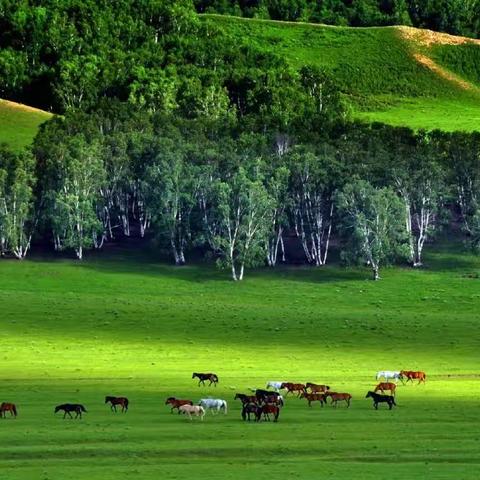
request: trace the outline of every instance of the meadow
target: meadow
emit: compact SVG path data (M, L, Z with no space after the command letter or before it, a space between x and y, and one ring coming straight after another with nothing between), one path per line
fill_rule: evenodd
M175 269L144 253L125 251L90 257L81 262L37 256L21 262L6 260L0 261L1 349L0 400L17 402L19 418L0 420L0 477L11 480L38 479L67 479L182 478L242 479L253 478L325 476L329 478L399 478L477 479L480 466L478 401L480 392L479 350L480 258L464 253L460 244L453 249L438 248L427 255L425 269L385 268L380 282L371 282L368 270L335 266L320 268L292 267L250 272L243 283L230 282L228 274L201 263ZM233 401L234 393L265 386L266 380L314 381L353 394L352 408L308 407L304 401L289 397L277 423L242 423L239 404ZM398 387L397 408L389 412L384 405L376 412L364 394L374 386L377 369L425 369L427 384ZM171 395L195 400L211 394L229 401L228 416L207 414L204 423L169 413L165 398ZM82 420L65 420L53 414L54 405L66 402L82 402L89 410ZM104 395L126 395L131 402L129 414L113 414L103 402ZM215 371L221 379L218 388L199 387L191 377L193 371Z

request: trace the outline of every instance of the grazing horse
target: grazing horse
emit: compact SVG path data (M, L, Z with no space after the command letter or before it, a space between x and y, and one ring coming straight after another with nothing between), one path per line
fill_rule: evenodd
M0 406L0 419L3 415L3 418L6 418L6 411L10 412L10 416L17 417L17 409L15 404L11 403L3 402Z
M200 379L199 380L198 386L202 385L201 384L205 386L205 381L209 381L210 382L208 386L211 386L213 383L215 387L216 387L219 380L217 375L213 373L193 373L192 375L192 379L196 378Z
M279 415L280 411L280 407L276 405L270 404L265 404L257 407L256 417L256 421L260 423L262 415L268 420L266 421L270 421L270 414L274 414L274 422L277 422L278 420Z
M400 373L402 379L405 378L407 379L406 382L411 381L418 379L418 384L423 383L421 382L425 383L426 377L426 376L425 372L421 371L408 371L402 370Z
M325 397L330 396L332 400L331 401L331 405L335 407L336 409L338 401L345 401L347 404L347 409L350 405L350 402L352 397L353 396L348 393L340 393L327 391L329 392L324 393Z
M366 396L366 398L372 398L373 400L373 405L376 410L378 410L378 404L381 403L387 403L389 407L390 411L394 405L397 406L394 396L390 395L381 395L371 391L369 391Z
M281 388L281 387L284 382L274 381L268 381L266 387L267 389L272 388L276 391L278 392Z
M246 420L250 421L251 419L250 415L253 414L255 420L257 415L258 405L255 403L245 403L247 404L243 404L242 411L241 416L242 414L242 418L244 421Z
M314 401L319 401L321 405L322 409L324 404L326 404L326 395L322 393L305 393L301 394L300 398L304 398L307 399L309 407L312 407L311 403Z
M379 379L383 378L387 381L390 379L397 380L401 380L402 376L400 371L378 371L376 375L376 380L381 380Z
M122 408L122 412L125 413L128 411L129 402L128 398L124 397L105 396L105 404L110 402L111 404L111 410L115 412L117 412L116 405L120 405Z
M287 390L286 396L290 393L293 393L298 392L298 396L300 396L305 390L306 386L303 384L296 384L289 382L285 382L284 384L283 382L281 388Z
M305 386L305 391L307 394L307 390L310 389L310 393L323 393L327 392L330 388L329 386L325 385L320 385L308 382L307 382Z
M189 400L179 399L174 398L176 397L170 397L166 399L165 404L166 405L170 404L172 406L171 409L171 414L175 408L178 409L178 413L180 414L180 412L179 407L183 405L193 405L193 401Z
M222 409L224 414L227 414L227 403L225 400L221 399L216 399L209 398L205 399L201 399L198 404L206 410L211 410L212 414L217 413L219 413Z
M395 383L387 382L382 382L378 384L374 390L375 394L379 390L383 395L385 390L390 390L390 395L395 395L395 393L397 386Z
M248 403L252 403L256 404L258 399L257 398L255 395L249 395L238 393L237 393L234 398L234 400L240 399L243 405L250 404Z
M79 404L63 404L55 407L55 409L54 413L56 414L58 411L63 410L65 415L63 417L65 420L67 413L70 418L73 418L71 414L71 412L75 412L76 414L75 419L78 418L82 419L82 412L83 412L87 413L87 411L83 405Z
M203 421L205 415L205 411L203 407L201 406L184 404L186 405L181 405L179 408L179 413L182 413L188 415L189 419L193 421L193 419L192 415L197 416Z

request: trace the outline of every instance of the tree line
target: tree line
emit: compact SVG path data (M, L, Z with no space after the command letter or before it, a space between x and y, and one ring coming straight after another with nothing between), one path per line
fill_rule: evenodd
M478 38L480 34L480 2L476 0L319 0L193 0L198 12L205 13L216 13L254 18L290 21L298 21L345 26L366 26L409 25L457 35L469 36Z
M369 264L374 278L378 278L380 266L402 260L416 266L422 265L423 251L441 228L453 228L457 223L472 246L478 247L480 235L480 134L413 133L409 130L384 126L347 123L333 127L327 134L311 132L304 139L298 134L279 134L276 128L257 131L231 117L209 122L147 113L120 102L107 102L92 113L75 112L49 121L41 128L31 152L13 153L4 148L0 152L0 252L24 259L33 241L49 242L56 251L71 251L81 260L85 249L97 249L119 237L154 235L161 249L168 251L176 265L185 264L192 249L200 249L230 271L234 281L243 279L246 268L265 264L271 267L289 260L284 243L286 235L295 235L306 263L320 267L328 262L333 238L340 248L343 261Z

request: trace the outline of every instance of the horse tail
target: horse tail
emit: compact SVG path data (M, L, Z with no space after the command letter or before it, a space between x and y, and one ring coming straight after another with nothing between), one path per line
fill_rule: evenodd
M225 401L223 401L224 414L227 414L227 402Z
M17 410L16 405L15 406L13 403L12 408L15 418L17 415Z
M126 397L125 399L125 403L124 401L125 407L127 409L128 409L129 403L129 401Z

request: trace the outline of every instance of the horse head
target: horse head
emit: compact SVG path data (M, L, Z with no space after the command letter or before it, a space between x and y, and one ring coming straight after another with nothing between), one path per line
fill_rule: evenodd
M106 396L105 399L105 403L107 403L112 400L112 397L110 396Z
M166 405L175 401L175 397L168 397L165 402L165 406Z
M54 411L54 415L55 414L59 411L61 410L61 406L56 406Z
M374 397L374 392L370 391L369 391L366 396L365 398Z
M192 379L194 379L198 374L197 373L193 373L192 375Z

